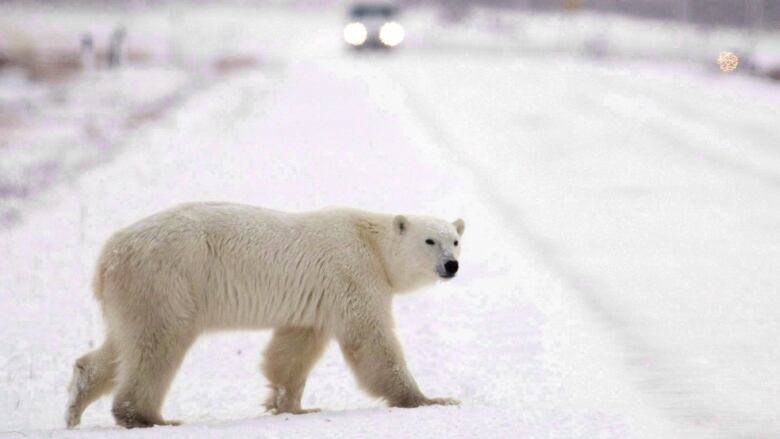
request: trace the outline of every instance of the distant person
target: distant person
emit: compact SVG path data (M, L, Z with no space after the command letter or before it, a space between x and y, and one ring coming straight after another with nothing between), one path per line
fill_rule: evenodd
M123 49L126 33L124 27L118 27L111 35L108 53L108 68L114 68L119 67L123 62Z
M80 56L81 66L83 70L94 70L96 63L96 53L94 43L94 39L90 33L86 33L81 36L80 51Z

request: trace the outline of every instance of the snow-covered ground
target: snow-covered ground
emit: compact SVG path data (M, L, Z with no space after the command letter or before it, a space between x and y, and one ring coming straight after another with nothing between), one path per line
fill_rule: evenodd
M780 381L774 374L779 355L777 343L780 246L780 188L780 118L778 90L768 87L759 95L749 81L673 71L582 65L580 59L496 60L492 66L421 62L391 72L408 87L422 118L448 122L440 135L483 180L533 249L621 340L634 381L657 406L682 423L707 426L728 436L763 436L780 431L777 415ZM450 93L452 89L468 89L468 93Z
M177 62L197 66L198 55L237 46L275 60L274 66L242 71L198 88L155 120L124 133L121 150L110 163L88 169L17 205L21 221L0 228L0 306L0 436L57 437L113 436L244 437L770 437L779 434L780 379L771 373L778 363L780 200L780 90L771 83L668 65L662 66L613 61L596 63L580 57L535 55L462 48L437 53L423 44L389 56L356 57L342 51L337 39L341 15L291 8L208 7L138 14L146 37L174 34ZM164 416L185 421L185 426L126 431L113 427L108 397L89 407L79 430L63 431L65 392L73 360L102 341L102 320L88 287L92 266L103 240L115 229L177 202L220 199L298 211L343 204L390 212L416 212L466 220L461 277L396 301L397 326L412 371L426 394L462 399L462 406L391 410L360 393L334 345L314 370L304 395L304 406L324 408L320 414L275 417L261 412L265 381L256 367L268 333L228 333L203 337L189 353L164 406ZM65 30L93 20L95 12L68 11L59 27ZM168 28L173 13L183 15L183 25Z
M27 80L23 70L12 70L0 76L0 101L3 107L0 124L5 128L0 137L0 223L9 224L20 220L25 206L50 187L62 181L74 178L87 168L112 159L127 131L151 120L189 94L198 84L198 75L189 75L182 70L157 67L132 68L109 72L103 71L87 72L63 83L51 84ZM138 93L138 83L147 84L143 93Z

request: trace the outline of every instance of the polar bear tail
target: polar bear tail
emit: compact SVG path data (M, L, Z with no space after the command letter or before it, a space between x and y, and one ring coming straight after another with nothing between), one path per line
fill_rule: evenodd
M92 287L95 298L99 301L103 301L104 279L105 275L105 271L103 268L103 264L99 263L94 275L92 282Z
M94 272L94 276L92 280L92 287L95 298L101 303L105 295L105 289L106 279L110 272L120 266L123 262L120 253L117 249L116 236L112 236L105 244L98 258Z

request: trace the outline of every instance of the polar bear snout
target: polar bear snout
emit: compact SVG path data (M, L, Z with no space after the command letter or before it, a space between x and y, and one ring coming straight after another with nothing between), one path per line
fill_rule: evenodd
M451 278L455 276L458 270L459 265L457 260L447 260L443 265L443 270L439 270L440 277L445 278Z
M459 266L458 261L456 260L449 260L444 264L447 274L449 274L453 275L457 273Z

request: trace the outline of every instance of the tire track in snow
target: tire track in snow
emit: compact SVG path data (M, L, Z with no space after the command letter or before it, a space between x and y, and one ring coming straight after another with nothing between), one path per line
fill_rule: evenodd
M719 168L750 178L759 177L767 183L776 186L780 186L780 171L757 163L748 161L733 152L726 151L737 135L748 135L756 140L759 132L763 133L767 144L780 144L780 140L761 126L739 122L709 110L703 117L691 106L689 99L682 98L679 93L672 93L664 89L660 92L655 88L650 95L647 88L640 88L635 81L630 81L620 77L610 76L610 90L587 88L587 94L580 95L585 99L583 108L589 112L598 111L604 116L614 119L623 119L634 125L647 129L646 123L652 124L651 132L662 140L659 144L674 146L674 153L683 153L692 158L701 159ZM638 97L649 104L640 107L626 104L614 99L605 102L604 96L615 92L627 96ZM764 155L780 159L780 150L761 148ZM712 122L705 122L710 117L716 120L716 125L723 127L713 136ZM736 124L741 128L737 133L726 131L728 126ZM750 145L754 151L758 142L754 141ZM689 142L690 137L698 139L697 143ZM676 127L678 131L669 131L670 126ZM680 132L690 133L683 137Z

